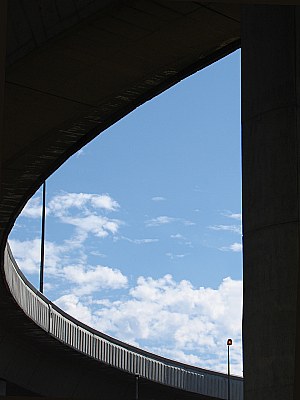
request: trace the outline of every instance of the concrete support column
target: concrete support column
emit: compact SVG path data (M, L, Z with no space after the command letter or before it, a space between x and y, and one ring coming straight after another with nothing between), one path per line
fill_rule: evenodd
M295 387L296 376L295 372L297 335L296 324L298 317L297 297L299 265L299 226L300 120L300 6L244 6L242 15L242 88L243 196L244 289L244 318L243 325L245 400L296 400Z

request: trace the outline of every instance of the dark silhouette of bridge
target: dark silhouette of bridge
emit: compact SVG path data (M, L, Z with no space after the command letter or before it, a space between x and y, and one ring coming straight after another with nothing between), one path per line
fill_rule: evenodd
M244 309L243 336L245 400L295 400L299 398L299 331L296 327L299 320L299 155L300 9L298 0L226 0L212 1L110 0L0 0L0 98L1 125L0 150L0 312L0 391L6 386L8 394L62 398L133 399L136 387L136 368L138 364L140 397L147 399L180 399L207 398L222 396L224 387L222 375L200 370L131 348L76 322L60 311L26 282L15 265L7 247L7 238L16 218L28 200L49 175L73 154L111 125L143 103L190 75L242 46L242 86ZM204 390L203 380L215 382Z

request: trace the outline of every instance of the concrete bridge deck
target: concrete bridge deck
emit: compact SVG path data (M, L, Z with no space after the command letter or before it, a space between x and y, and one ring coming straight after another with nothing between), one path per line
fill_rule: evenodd
M64 372L57 378L57 365L48 365L49 349L42 342L48 342L65 354L77 356L79 371L86 373L84 366L90 363L91 370L97 377L97 382L90 381L88 387L83 376L75 376L74 366L69 365L72 381L72 390L67 391L68 396L81 397L84 392L87 397L96 397L101 390L101 398L115 398L114 390L118 391L117 398L132 398L136 389L140 392L140 398L179 398L227 399L227 375L187 365L155 355L114 339L83 324L65 313L49 301L29 283L19 270L8 246L5 251L4 264L6 281L16 303L11 314L19 323L23 316L17 314L18 306L35 325L31 323L31 328L27 331L27 335L34 339L35 351L39 351L39 359L32 363L33 354L26 355L27 371L26 376L21 385L28 390L35 388L39 394L39 386L43 394L48 385L67 385ZM231 400L243 400L243 378L232 376L230 382ZM8 350L2 349L7 343L5 337L0 346L2 350L2 364L7 363L8 372L17 362L5 357ZM50 393L56 394L56 387L48 389ZM58 356L56 364L60 364L61 360ZM109 375L111 380L106 381ZM45 380L45 368L47 372ZM53 376L53 382L49 377Z

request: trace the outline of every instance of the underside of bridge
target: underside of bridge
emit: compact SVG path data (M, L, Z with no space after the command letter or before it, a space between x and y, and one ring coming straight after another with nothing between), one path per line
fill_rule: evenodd
M42 182L75 152L111 125L140 105L195 72L239 48L242 35L243 179L244 263L244 353L245 399L296 399L299 352L296 347L299 334L296 329L298 314L299 224L299 142L300 8L297 1L235 1L91 0L0 0L0 55L1 59L0 86L1 133L0 150L0 222L1 266L6 239L20 211ZM1 267L0 289L0 380L8 381L14 395L19 386L36 395L71 398L134 398L134 383L132 375L110 369L69 349L48 336L20 311L10 295ZM141 399L191 399L200 396L145 381L141 383ZM241 3L266 4L270 5L241 5Z

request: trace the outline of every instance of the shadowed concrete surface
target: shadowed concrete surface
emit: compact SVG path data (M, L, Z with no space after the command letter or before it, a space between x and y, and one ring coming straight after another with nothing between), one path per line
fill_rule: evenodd
M238 48L240 44L240 4L256 2L225 1L213 2L171 1L21 0L0 0L0 47L1 66L0 73L1 138L0 147L0 217L1 267L6 238L20 210L42 182L72 154L112 124L139 105L191 74ZM299 351L295 346L300 333L296 329L299 311L298 299L299 239L299 138L299 52L300 12L297 6L242 6L243 152L244 287L244 353L245 399L297 400ZM1 270L0 289L0 378L7 380L12 388L18 385L41 396L88 398L134 398L134 384L132 375L102 368L100 364L64 346L41 330L23 314L10 295ZM157 385L143 382L141 386L141 398L192 398L196 395ZM116 373L123 392L115 384ZM299 1L287 1L283 4L299 4ZM270 5L283 2L266 0Z
M108 1L44 1L22 1L8 1L7 40L7 58L4 118L6 139L3 145L2 178L2 201L0 218L3 222L0 227L5 237L6 226L10 227L21 207L45 178L73 153L113 123L142 103L194 72L239 47L239 6L232 6L226 11L218 12L218 6L203 6L196 2Z
M300 7L251 7L244 8L242 29L243 139L243 229L244 253L244 321L243 325L245 390L246 398L267 399L296 399L295 384L297 377L295 372L297 335L296 324L299 320L299 310L297 306L299 271L299 133L300 24Z

